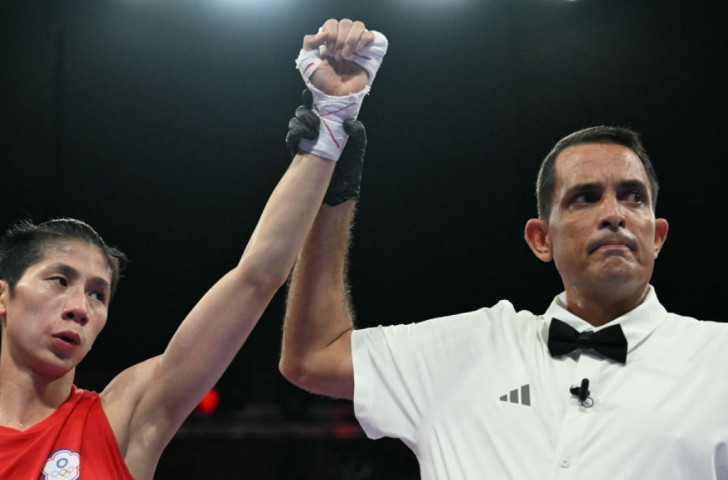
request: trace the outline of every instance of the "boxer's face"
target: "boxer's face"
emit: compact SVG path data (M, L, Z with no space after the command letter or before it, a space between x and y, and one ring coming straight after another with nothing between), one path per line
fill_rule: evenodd
M0 286L0 314L3 320L3 350L7 349L13 360L39 374L51 376L63 375L75 367L87 354L106 322L110 295L111 272L105 259L99 248L85 241L71 240L50 243L44 246L42 259L26 269L11 293L5 281Z

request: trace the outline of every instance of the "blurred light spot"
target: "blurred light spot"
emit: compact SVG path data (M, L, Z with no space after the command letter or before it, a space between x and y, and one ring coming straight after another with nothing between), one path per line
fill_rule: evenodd
M284 6L293 4L295 0L212 0L213 4L230 7L237 7L258 9Z
M220 401L220 397L219 392L216 387L209 391L201 401L197 407L197 410L201 413L208 415L212 414L216 411Z

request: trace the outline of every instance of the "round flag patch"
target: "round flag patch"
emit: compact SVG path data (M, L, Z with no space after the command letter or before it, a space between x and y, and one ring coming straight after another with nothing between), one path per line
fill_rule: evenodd
M44 480L78 480L80 477L80 454L68 449L62 449L56 451L50 456L45 465L42 474Z

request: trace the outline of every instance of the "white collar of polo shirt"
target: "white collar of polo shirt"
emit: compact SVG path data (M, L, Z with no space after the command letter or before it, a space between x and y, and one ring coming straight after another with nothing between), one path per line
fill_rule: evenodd
M547 343L549 327L552 319L556 318L568 324L580 333L587 330L599 331L605 327L620 324L628 343L628 354L638 346L655 330L667 313L666 309L659 303L654 287L650 286L647 294L641 304L631 311L602 326L595 327L566 309L566 296L565 291L556 296L550 306L542 316L543 323L538 333L541 341L546 345Z

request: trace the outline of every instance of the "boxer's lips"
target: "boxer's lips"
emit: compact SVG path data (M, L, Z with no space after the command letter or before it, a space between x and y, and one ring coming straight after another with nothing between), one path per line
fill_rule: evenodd
M72 331L64 331L51 335L55 338L63 341L69 344L76 345L81 345L81 337L76 333Z

